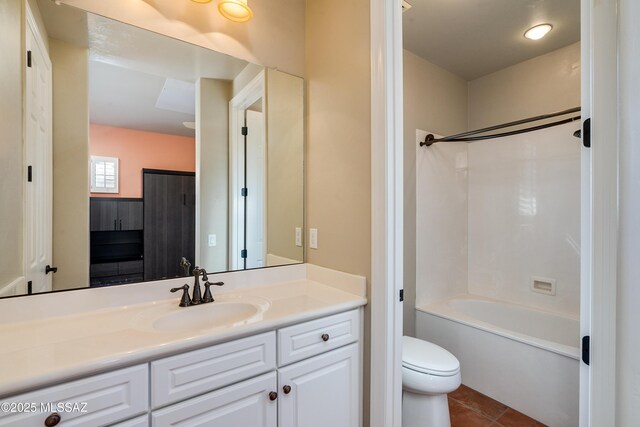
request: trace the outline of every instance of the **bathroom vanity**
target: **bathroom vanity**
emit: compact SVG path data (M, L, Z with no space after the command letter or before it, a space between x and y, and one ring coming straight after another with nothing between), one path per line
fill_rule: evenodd
M42 315L40 319L28 322L4 322L0 327L0 339L5 343L0 350L0 400L4 407L0 414L0 426L97 426L106 425L129 426L214 425L225 426L361 426L362 372L362 307L366 302L364 295L364 279L306 265L299 265L249 272L228 273L211 276L229 282L230 289L214 293L215 302L191 307L178 307L179 297L155 299L174 280L43 296L36 298L67 299L69 311L60 316ZM82 293L97 297L96 292L102 292L103 301L112 300L112 307L96 304L87 311L72 312ZM117 306L118 291L128 294L134 303ZM143 297L145 290L152 294L146 302ZM277 269L285 273L279 280Z

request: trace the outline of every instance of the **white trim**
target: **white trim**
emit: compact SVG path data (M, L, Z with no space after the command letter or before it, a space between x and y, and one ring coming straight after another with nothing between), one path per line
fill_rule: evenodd
M262 111L266 113L265 80L265 71L263 70L234 96L229 103L229 270L238 270L240 260L238 242L242 240L244 231L238 224L238 217L240 198L241 181L239 175L242 169L238 163L244 160L238 149L240 136L238 131L244 124L244 111L262 97ZM266 138L267 129L266 122L266 114L263 114L264 126L263 138ZM266 256L266 224L265 226L265 258ZM264 146L266 151L266 140ZM263 183L266 185L266 178Z
M402 33L401 0L372 0L371 5L371 154L371 219L372 223L371 236L371 347L370 426L400 427L402 410L401 340L402 334L402 306L398 294L403 282L403 164Z
M617 286L618 204L618 115L617 0L601 0L597 2L585 1L581 5L590 9L590 30L589 39L591 56L590 69L590 107L592 124L591 137L591 272L590 318L591 325L589 419L589 426L616 426L616 308Z

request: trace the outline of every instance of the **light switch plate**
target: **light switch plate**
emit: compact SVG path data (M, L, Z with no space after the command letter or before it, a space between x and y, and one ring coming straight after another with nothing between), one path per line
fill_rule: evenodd
M299 247L303 246L302 245L302 230L300 227L296 227L295 230L295 245Z
M318 230L313 228L309 230L309 247L313 249L317 249L318 247Z
M214 247L217 245L216 238L216 234L209 234L208 237L208 246L210 247Z

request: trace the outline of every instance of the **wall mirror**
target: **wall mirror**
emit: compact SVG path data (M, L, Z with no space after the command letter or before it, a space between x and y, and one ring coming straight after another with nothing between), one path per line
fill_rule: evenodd
M1 102L23 104L23 132L2 132L15 137L4 141L3 158L13 157L13 169L0 171L2 199L10 202L0 209L1 297L189 276L196 264L211 273L303 262L303 164L304 130L303 79L129 25L46 0L28 1L26 10L1 8L2 22L16 22L2 32L23 41L27 55L15 54L15 70L21 70L22 98Z

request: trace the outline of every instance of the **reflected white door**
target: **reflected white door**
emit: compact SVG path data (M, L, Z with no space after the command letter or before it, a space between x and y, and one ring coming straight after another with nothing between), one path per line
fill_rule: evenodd
M247 190L245 231L246 235L246 245L247 253L246 268L255 268L264 266L266 256L265 233L266 212L265 208L266 166L264 127L263 113L246 110L246 125L248 129L246 152L246 186Z
M51 63L30 10L27 5L26 48L28 54L26 74L25 99L25 149L24 153L25 187L24 244L25 276L27 283L31 281L33 293L52 290L52 275L45 272L46 266L52 264L52 70Z

